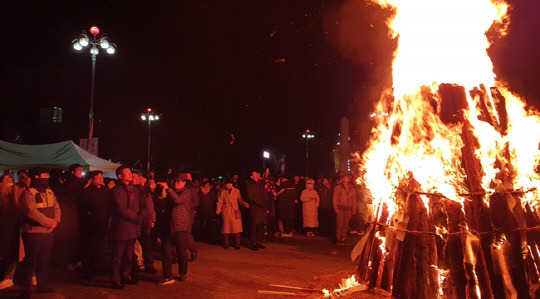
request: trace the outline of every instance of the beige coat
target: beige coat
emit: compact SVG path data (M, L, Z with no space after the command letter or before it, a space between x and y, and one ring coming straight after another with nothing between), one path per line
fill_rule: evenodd
M318 208L320 203L320 199L317 191L311 188L307 188L302 191L300 198L303 204L303 226L311 228L315 227L319 227L318 214Z
M234 234L239 233L243 231L241 215L240 214L239 204L246 205L242 198L238 189L233 187L230 194L226 188L222 189L218 197L217 207L216 214L222 214L223 219L223 223L221 231L224 234Z

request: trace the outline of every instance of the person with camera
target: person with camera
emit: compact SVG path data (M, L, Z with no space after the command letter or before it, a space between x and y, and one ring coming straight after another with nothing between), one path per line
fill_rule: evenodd
M163 279L157 283L163 285L174 283L175 281L172 274L172 268L173 242L176 249L178 260L179 281L184 281L187 279L188 261L187 252L189 237L191 234L191 220L190 211L192 199L192 193L190 189L186 188L186 184L189 178L184 172L173 176L173 186L169 187L166 183L159 183L166 190L167 196L164 207L163 215L170 215L170 234L168 235L164 232L162 241L163 259L162 265L163 269Z

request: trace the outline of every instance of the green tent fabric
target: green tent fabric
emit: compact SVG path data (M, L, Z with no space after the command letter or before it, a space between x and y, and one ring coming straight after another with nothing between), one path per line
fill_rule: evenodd
M36 145L24 145L11 143L0 140L0 169L19 170L27 170L33 167L41 166L50 169L55 168L66 169L73 164L81 164L85 170L99 170L108 173L114 173L119 164L108 161L89 153L71 141L72 140L52 144Z

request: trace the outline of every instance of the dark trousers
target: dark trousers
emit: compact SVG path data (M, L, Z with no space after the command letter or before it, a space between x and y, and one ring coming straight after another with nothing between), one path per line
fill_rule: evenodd
M142 252L146 271L147 270L150 269L154 269L154 259L151 238L151 230L149 229L142 229L141 231L141 235L138 240L142 248Z
M251 245L253 246L262 245L263 240L264 236L264 224L260 224L256 225L252 225L250 235L251 233Z
M47 274L53 243L53 233L23 233L22 236L25 249L25 257L20 265L21 277L21 283L24 291L29 292L31 285L32 276L35 269L36 278L38 285L44 287L48 285Z
M234 242L233 246L238 247L240 247L241 243L241 240L240 233L237 233L233 234L223 234L224 240L224 246L229 246L230 242L230 236L233 236L233 240Z
M284 233L288 233L287 234L293 231L295 228L296 223L295 222L295 218L282 218Z
M187 230L183 231L177 231L173 233L177 254L178 261L179 275L183 275L187 274L188 266L188 259L187 255L188 241L191 235L190 231Z
M161 239L162 259L162 267L163 277L166 278L173 278L172 270L173 252L174 254L173 242L173 238L172 234L165 234L163 235L159 235L160 241Z
M187 249L188 249L192 252L196 251L196 247L195 245L193 236L192 231L193 225L195 222L196 211L192 211L190 214L191 221L191 225L189 228L189 236L187 242Z
M83 242L84 246L83 267L83 273L86 275L92 275L98 272L104 272L105 268L106 244L106 234L101 232L88 232Z
M125 279L130 279L131 275L132 261L134 253L134 247L135 239L129 239L125 240L112 240L112 281L120 283L122 278Z

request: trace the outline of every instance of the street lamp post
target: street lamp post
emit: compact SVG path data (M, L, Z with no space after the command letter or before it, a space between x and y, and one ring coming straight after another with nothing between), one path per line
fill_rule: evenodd
M266 170L266 160L270 159L270 152L266 150L264 150L263 153L263 174Z
M88 36L84 30L79 38L75 39L72 43L75 50L81 51L88 46L90 46L90 51L92 62L91 89L90 107L89 118L89 139L93 138L94 116L93 108L94 102L94 87L95 77L96 59L99 52L98 45L103 49L109 54L114 54L116 50L116 45L109 41L105 33L98 37L100 32L98 27L94 26L90 28L91 37Z
M153 113L151 108L148 108L146 112L146 113L141 114L141 118L143 121L147 121L148 127L148 134L147 155L147 166L146 173L148 174L150 169L151 151L151 123L152 121L156 121L160 119L159 115Z
M302 135L302 138L306 139L306 175L309 175L309 140L315 137L313 133L312 135L310 132L310 130L306 130Z

